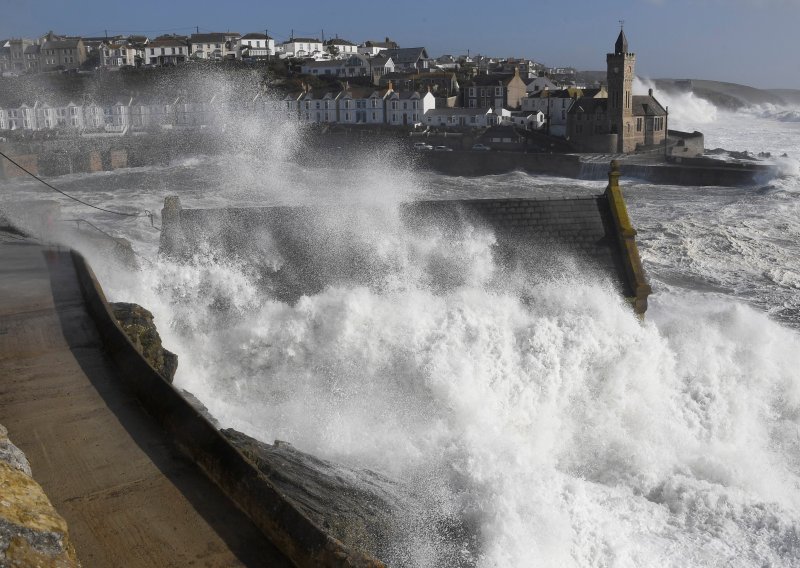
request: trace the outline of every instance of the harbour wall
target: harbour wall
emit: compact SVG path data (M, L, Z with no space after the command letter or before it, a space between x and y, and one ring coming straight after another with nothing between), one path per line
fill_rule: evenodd
M251 146L225 142L224 138L211 132L193 131L175 131L166 133L98 138L47 139L0 144L0 150L36 175L49 176L107 171L123 168L169 164L173 160L188 156L255 152ZM446 175L474 177L507 173L517 171L578 179L605 179L607 160L599 163L588 162L579 154L455 150L444 152L416 152L408 148L409 160L418 168ZM762 177L774 174L773 166L740 162L729 163L708 159L634 155L619 158L623 176L638 178L651 183L696 186L718 185L725 186L755 185ZM337 134L318 134L331 144L314 144L311 150L301 151L295 158L308 166L340 166L357 160L361 153L353 150L361 144L373 153L383 138L373 136L366 139L345 138ZM6 160L0 160L0 180L25 175L23 171ZM409 139L396 139L397 143L410 145Z

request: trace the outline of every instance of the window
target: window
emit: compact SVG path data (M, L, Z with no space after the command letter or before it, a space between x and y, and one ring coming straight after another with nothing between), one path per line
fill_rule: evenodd
M636 126L636 131L641 133L643 124L643 119L642 117L638 117L637 119Z

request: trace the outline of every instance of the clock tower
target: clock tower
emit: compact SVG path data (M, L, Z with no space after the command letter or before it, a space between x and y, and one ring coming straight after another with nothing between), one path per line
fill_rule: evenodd
M621 153L631 152L635 150L632 88L633 84L635 61L635 54L628 52L628 42L622 28L616 42L614 53L607 53L608 108L610 127L610 133L617 133L617 151Z

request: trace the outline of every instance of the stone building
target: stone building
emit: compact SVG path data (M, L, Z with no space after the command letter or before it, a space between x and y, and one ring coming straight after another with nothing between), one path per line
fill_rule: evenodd
M656 147L664 143L667 129L667 110L654 98L652 89L644 96L633 95L633 85L636 54L629 52L627 39L622 29L615 44L615 52L607 54L608 98L578 97L567 111L567 124L566 135L576 150L584 152L619 153L629 153Z

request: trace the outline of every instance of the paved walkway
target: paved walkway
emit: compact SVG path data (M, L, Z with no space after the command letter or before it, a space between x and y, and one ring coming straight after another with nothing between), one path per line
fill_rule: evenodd
M16 238L0 239L0 421L8 428L10 437L27 455L35 477L69 525L71 538L84 567L286 566L290 565L235 506L190 462L180 455L150 418L114 378L114 366L103 354L97 332L84 306L69 251L38 246Z

